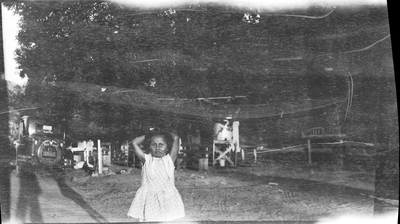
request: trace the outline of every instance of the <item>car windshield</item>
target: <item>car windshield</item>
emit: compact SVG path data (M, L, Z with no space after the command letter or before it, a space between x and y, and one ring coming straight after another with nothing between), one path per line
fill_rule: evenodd
M37 123L36 126L36 132L39 133L57 134L61 134L61 133L60 129L58 125L53 125Z

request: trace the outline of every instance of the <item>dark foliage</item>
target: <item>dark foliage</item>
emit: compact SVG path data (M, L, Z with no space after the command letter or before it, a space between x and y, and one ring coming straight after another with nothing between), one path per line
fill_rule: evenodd
M198 118L190 110L223 111L227 104L233 105L249 118L263 118L257 121L250 119L242 120L241 133L251 133L255 127L275 145L280 145L298 140L302 129L317 126L342 126L354 140L373 141L388 141L375 136L380 133L386 136L396 130L397 116L392 113L398 109L394 99L393 66L389 39L378 42L374 47L362 50L389 34L388 15L384 6L352 8L343 7L334 9L318 7L278 12L258 12L218 5L185 5L173 8L163 8L147 10L123 6L106 2L22 2L8 5L22 16L21 31L17 37L22 47L17 53L22 76L28 75L30 79L26 92L32 101L42 108L41 112L58 119L70 120L72 133L82 138L93 136L125 139L150 126L164 126L173 129L195 120L201 126L209 125L213 116ZM248 99L241 102L216 101L218 105L206 104L191 108L184 106L179 107L181 99L243 95ZM152 95L139 96L120 93L117 90L145 92L163 98L174 98L178 109L164 111L169 105L145 98ZM354 95L352 107L344 124L348 83L345 77L349 73L354 76ZM245 14L260 15L259 20L245 18ZM138 102L138 97L149 101L148 105ZM77 88L71 89L62 83L72 83ZM316 19L305 18L300 15L320 17ZM383 132L376 132L377 128L384 128Z

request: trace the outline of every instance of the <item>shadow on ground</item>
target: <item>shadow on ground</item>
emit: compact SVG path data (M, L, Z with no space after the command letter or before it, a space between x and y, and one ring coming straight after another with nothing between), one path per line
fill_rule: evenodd
M89 216L93 218L96 222L108 222L107 219L106 219L89 205L80 194L75 191L69 186L66 184L65 179L64 177L56 177L58 178L54 178L63 196L72 200L73 201L85 210Z
M29 211L30 221L34 223L39 223L43 222L41 209L39 202L39 197L42 191L39 185L39 181L34 173L27 171L22 171L19 175L20 189L19 187L17 206L16 211L16 215L18 219L24 221Z
M10 218L11 199L11 195L10 188L11 187L11 183L10 181L12 168L8 164L0 162L0 193L1 213L1 218L2 222L7 222Z

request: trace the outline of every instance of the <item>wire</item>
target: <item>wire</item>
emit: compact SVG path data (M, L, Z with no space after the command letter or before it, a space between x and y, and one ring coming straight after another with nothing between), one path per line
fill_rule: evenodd
M130 63L139 63L148 62L159 61L162 59L148 59L146 60L134 61Z
M364 48L353 50L342 52L340 52L344 54L351 53L359 52L363 51L368 50L380 42L381 42L390 37L390 34L385 37L379 40L368 46Z
M363 150L363 154L361 155L365 155L369 157L373 157L379 155L383 155L388 152L398 149L399 149L399 146L395 147L394 147L385 151L381 152L374 153L372 154L368 154L364 148Z
M31 108L26 108L14 110L4 111L5 112L0 112L0 116L2 114L5 114L19 111L32 110L40 108L38 107L33 107Z
M348 72L348 76L346 76L348 80L348 92L347 103L346 112L344 118L342 122L342 126L343 126L345 122L349 112L352 104L353 92L354 87L353 80L352 76L350 72Z
M320 19L324 18L328 16L335 11L336 7L334 7L330 12L322 16L310 16L302 15L286 14L271 14L266 16L278 16L295 17L301 18L314 19Z

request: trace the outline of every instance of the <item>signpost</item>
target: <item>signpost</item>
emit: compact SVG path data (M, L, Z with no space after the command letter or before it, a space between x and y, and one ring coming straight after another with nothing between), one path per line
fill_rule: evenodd
M310 165L312 164L311 151L311 139L315 139L332 138L338 138L340 139L347 138L347 135L341 133L341 128L342 127L339 126L335 127L330 127L326 128L320 127L316 127L308 129L302 132L302 138L306 138L307 139L308 147L308 161Z

